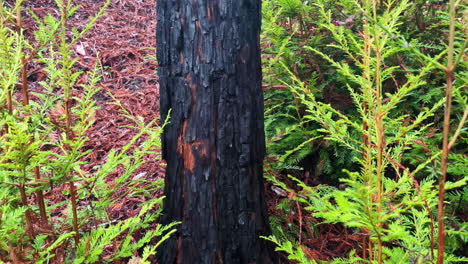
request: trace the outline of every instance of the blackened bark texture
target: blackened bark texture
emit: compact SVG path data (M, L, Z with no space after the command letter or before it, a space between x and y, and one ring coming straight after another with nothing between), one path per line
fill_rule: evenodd
M273 263L269 244L258 236L269 234L269 224L265 206L262 163L265 152L263 117L263 97L261 87L261 67L259 41L261 18L260 14L261 0L158 0L157 5L157 36L162 119L166 118L170 109L170 123L163 133L163 157L167 163L165 186L166 197L162 222L182 221L177 234L164 244L160 251L159 264L252 263Z

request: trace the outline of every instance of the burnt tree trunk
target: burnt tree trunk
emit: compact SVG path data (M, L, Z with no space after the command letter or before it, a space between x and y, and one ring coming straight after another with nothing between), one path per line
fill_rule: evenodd
M263 97L261 87L261 66L259 40L261 17L260 12L261 0L158 0L157 5L158 24L157 35L162 120L166 118L170 110L170 124L165 128L163 136L163 157L167 163L164 212L162 222L182 221L177 233L159 249L160 264L251 263L272 263L271 252L268 243L259 237L270 233L265 203L262 164L265 152L263 117Z

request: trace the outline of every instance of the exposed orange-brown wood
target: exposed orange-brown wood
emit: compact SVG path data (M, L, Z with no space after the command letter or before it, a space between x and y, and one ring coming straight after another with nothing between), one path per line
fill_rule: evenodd
M177 147L179 155L180 153L181 155L184 151L184 141L186 130L188 123L187 119L183 124L182 127L181 133L179 135Z
M179 142L179 147L178 145L179 152L182 158L183 158L184 168L190 170L188 171L193 172L196 163L196 159L195 155L204 158L208 157L208 153L209 147L208 142L204 140L200 141L185 142L184 143L183 138Z
M184 168L188 169L192 173L195 167L195 158L193 153L191 144L188 141L187 143L183 143L183 153L181 153L183 158L184 164Z
M185 121L182 127L182 130L179 136L177 148L179 153L183 160L184 168L189 170L192 173L195 167L196 159L195 154L204 159L208 158L209 154L209 140L192 141L188 142L185 141L186 129L189 121Z
M200 59L201 63L205 64L206 62L203 55L202 38L200 37L198 38L197 53ZM202 29L200 21L197 20L195 23L197 32L200 35L202 35Z
M212 21L213 17L213 8L212 6L208 6L207 9L207 16L209 21Z

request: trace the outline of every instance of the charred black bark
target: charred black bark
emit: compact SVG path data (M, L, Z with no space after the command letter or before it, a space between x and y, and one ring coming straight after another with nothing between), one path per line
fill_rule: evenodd
M263 171L262 164L265 152L263 117L263 97L261 87L261 68L259 38L261 19L260 14L261 0L158 0L157 5L158 22L157 33L160 89L161 97L161 117L165 120L171 108L170 121L163 134L163 157L167 163L165 190L166 197L162 222L182 221L178 233L160 248L159 264L252 263L272 263L272 252L267 242L258 237L270 233L264 198Z

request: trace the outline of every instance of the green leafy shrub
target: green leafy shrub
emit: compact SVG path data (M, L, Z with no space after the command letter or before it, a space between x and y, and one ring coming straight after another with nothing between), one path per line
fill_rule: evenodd
M132 116L115 99L115 104L122 109L122 115L133 121L134 127L138 132L130 141L118 151L114 150L109 153L103 165L93 168L93 173L85 173L79 168L87 162L83 159L92 150L86 150L85 145L88 140L86 133L93 124L97 107L94 97L100 89L98 85L102 73L99 65L87 72L78 72L75 66L77 59L73 57L73 47L103 14L110 1L106 2L96 15L89 18L89 23L81 29L69 28L67 21L79 9L70 1L56 0L60 13L57 17L50 15L41 18L22 6L22 1L17 1L13 6L0 0L0 249L0 262L28 263L48 263L52 261L59 263L112 263L118 259L133 258L134 263L149 263L147 259L155 253L157 246L173 232L175 223L164 226L151 227L161 212L162 198L154 199L150 194L163 185L161 181L142 186L140 181L133 173L143 164L145 155L155 153L160 146L159 137L162 128L155 124L156 120L146 124L142 118ZM144 201L139 204L139 214L120 222L110 219L109 208L118 204L117 188L127 188L127 196ZM40 82L41 89L35 92L28 91L26 76L28 62L40 63L48 77ZM30 43L25 37L22 28L21 16L26 10L35 18L38 28L34 33ZM68 200L54 204L44 199L44 192L49 189L53 191L62 190ZM110 185L104 178L122 166L124 172ZM63 214L51 218L51 212L63 207ZM158 236L160 241L155 246L147 246ZM135 255L141 248L142 252L141 259ZM17 91L17 86L21 87L21 95Z
M262 34L264 58L264 71L266 110L266 130L269 154L273 156L282 157L281 163L274 164L282 168L305 164L313 168L312 173L317 174L323 179L336 179L345 175L340 168L358 169L358 164L348 157L354 154L335 142L311 139L317 136L316 129L320 128L317 123L304 119L305 109L302 104L287 86L291 81L287 69L293 73L295 77L302 81L309 91L314 94L317 101L330 104L334 108L353 118L359 117L347 85L356 89L356 84L352 84L332 65L319 54L304 47L311 47L325 54L335 61L348 65L355 74L361 74L362 70L358 68L347 53L357 53L351 43L337 41L334 34L330 33L330 27L348 31L354 34L362 34L363 18L362 12L353 2L342 1L338 4L333 1L323 1L323 7L330 16L327 22L314 1L296 0L271 0L264 2L263 13L263 30ZM399 21L403 24L398 33L399 38L394 40L393 53L386 57L382 63L384 68L399 67L392 70L392 75L382 83L385 92L395 92L405 81L406 71L418 71L427 61L421 58L422 53L433 56L444 50L447 31L448 16L443 11L444 5L434 2L411 1L407 9L402 11ZM405 114L409 113L418 114L423 108L436 104L444 94L443 89L432 89L446 85L444 71L432 71L421 77L427 83L406 96L404 101L400 102L400 107L391 110L396 113ZM435 128L440 130L442 112L441 108L429 121L436 124ZM455 104L456 112L464 112L463 104ZM455 80L460 85L466 82L466 77L461 76ZM379 12L385 12L384 4L378 6ZM458 37L463 41L463 30L460 28ZM348 51L334 48L344 44ZM438 138L426 138L440 143L440 133ZM417 150L424 155L423 145ZM312 157L302 162L305 158Z
M296 163L308 155L316 155L312 169L323 177L340 177L344 190L321 185L312 188L296 177L292 177L303 191L287 198L300 202L314 216L328 223L339 223L367 236L367 242L362 245L365 256L352 252L348 260L335 260L335 263L432 263L438 256L437 247L447 262L467 261L462 257L455 257L466 240L465 223L461 223L460 209L450 217L452 227L445 231L450 238L447 248L440 247L441 236L436 234L444 219L435 215L445 196L435 187L440 177L440 189L449 191L448 199L454 201L466 196L466 130L462 129L467 116L466 75L467 64L462 59L466 49L466 18L462 17L467 8L459 1L437 6L437 12L427 9L436 5L431 2L409 1L338 1L272 1L264 2L264 31L266 91L266 130L269 141L269 154L278 157L277 169ZM300 263L315 263L305 259L302 250L284 236L267 238ZM448 117L441 118L444 104L450 109L451 92L445 96L443 88L453 91L454 98L452 124L442 124ZM451 154L439 150L449 128L455 133L449 138ZM448 182L440 175L440 168L449 161ZM269 177L277 186L290 193L296 192L273 177Z

